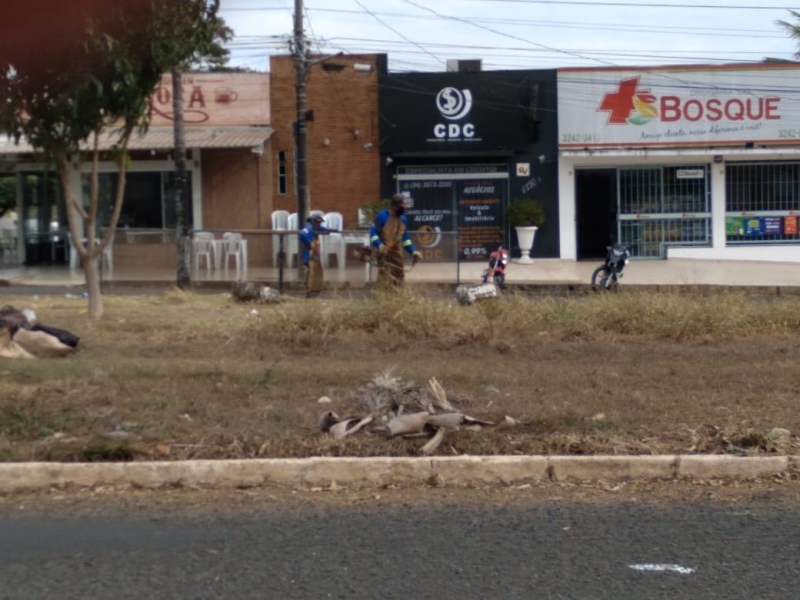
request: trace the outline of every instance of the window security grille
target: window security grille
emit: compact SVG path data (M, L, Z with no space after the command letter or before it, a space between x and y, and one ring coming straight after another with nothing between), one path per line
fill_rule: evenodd
M800 242L798 234L798 219L800 215L800 162L772 162L768 163L726 163L726 245L759 244L783 244Z
M667 246L709 246L711 242L711 224L709 175L707 165L618 169L618 240L629 246L633 257L644 258L665 258Z

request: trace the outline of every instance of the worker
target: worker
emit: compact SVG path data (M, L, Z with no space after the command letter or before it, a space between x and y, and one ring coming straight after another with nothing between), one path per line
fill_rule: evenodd
M300 232L299 237L303 247L302 254L302 260L305 270L306 298L312 298L317 297L322 289L323 277L323 271L321 263L321 255L319 234L330 231L324 225L324 217L319 214L313 214L307 218L307 223Z
M376 284L378 288L387 289L402 287L404 280L404 262L402 250L406 251L412 258L412 266L422 259L421 253L415 250L408 233L408 220L404 214L406 207L406 197L401 194L396 194L392 197L390 207L379 212L370 228L370 243L377 255L377 261L379 270Z

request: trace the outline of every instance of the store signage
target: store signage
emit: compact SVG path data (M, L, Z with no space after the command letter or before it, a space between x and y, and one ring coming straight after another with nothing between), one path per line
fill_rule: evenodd
M677 179L703 179L705 176L705 169L678 169L676 173Z
M196 125L216 126L259 125L270 125L269 96L269 74L251 73L195 73L182 75L184 120L187 126ZM153 126L172 126L174 121L173 90L171 75L164 75L159 87L150 99Z
M476 137L476 129L474 124L469 122L463 122L472 110L473 102L471 91L467 89L462 90L452 87L445 87L439 91L434 102L440 114L447 122L441 122L434 125L433 130L433 137L427 141L432 142L457 142L482 141Z
M800 141L800 129L789 126L800 119L800 98L787 83L800 76L798 65L759 65L745 68L700 67L682 70L672 69L633 70L623 69L566 69L558 72L559 144L561 148L706 146L793 143Z

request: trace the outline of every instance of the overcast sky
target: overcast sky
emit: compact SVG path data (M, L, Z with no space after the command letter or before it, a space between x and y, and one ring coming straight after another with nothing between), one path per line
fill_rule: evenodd
M315 52L380 52L388 54L390 71L444 71L446 59L482 58L484 69L529 69L577 66L645 66L689 63L756 62L768 57L793 60L798 45L775 24L776 20L795 21L786 2L775 0L739 0L699 0L694 4L686 0L607 1L539 0L305 0L304 28ZM222 0L222 14L237 35L231 46L233 64L268 71L268 56L287 52L293 29L294 0Z

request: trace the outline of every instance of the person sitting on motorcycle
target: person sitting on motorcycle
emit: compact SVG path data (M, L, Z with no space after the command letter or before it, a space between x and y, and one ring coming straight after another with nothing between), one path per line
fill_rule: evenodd
M392 197L390 207L378 213L370 229L370 244L378 254L378 265L379 269L376 286L384 289L401 287L404 282L404 265L402 248L412 257L412 265L422 259L422 254L415 249L408 233L408 220L404 214L406 206L406 198L401 194L396 194Z

